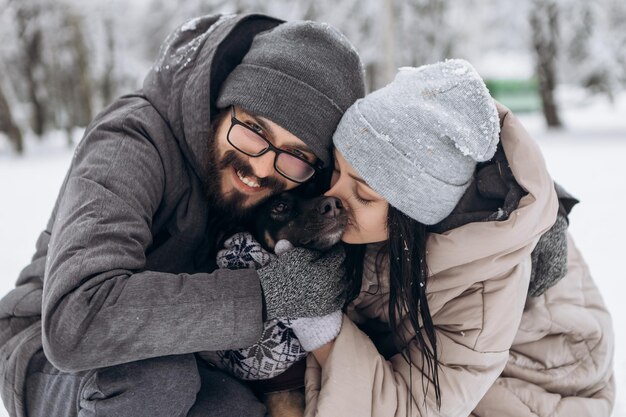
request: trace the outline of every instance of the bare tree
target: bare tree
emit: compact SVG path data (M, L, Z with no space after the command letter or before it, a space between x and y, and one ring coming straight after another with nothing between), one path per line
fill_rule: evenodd
M534 56L545 118L549 126L561 126L554 88L560 83L570 83L610 95L615 94L626 82L626 4L623 0L531 0L527 2L512 0L412 0L404 1L382 0L276 0L269 2L254 0L150 0L146 2L61 0L0 0L0 58L5 63L0 73L5 91L4 100L11 108L13 118L23 130L28 127L39 136L48 128L70 129L86 125L94 114L120 94L140 88L143 77L153 61L161 43L172 29L190 18L205 14L243 12L264 13L288 20L305 19L327 22L341 30L355 46L364 64L369 91L385 86L395 75L397 67L407 65L418 66L451 57L466 58L473 62L494 51L516 52L526 58Z
M565 9L567 25L563 27L562 34L564 59L562 75L563 81L581 86L593 93L600 93L606 95L612 102L616 93L620 88L620 78L626 76L626 67L623 61L625 56L624 49L626 37L621 29L626 23L626 4L607 0L600 0L593 2L575 2Z
M103 21L105 34L106 50L106 54L107 58L102 76L100 89L103 102L108 103L112 102L114 91L114 72L116 65L115 45L114 32L114 25L112 19L109 17Z
M558 107L555 98L555 90L557 83L557 61L558 51L559 7L558 1L552 0L533 0L530 12L530 22L532 30L532 42L535 54L536 62L536 69L542 103L543 112L547 125L552 128L561 127L562 123L559 116Z
M451 57L455 54L455 41L459 29L451 25L450 16L451 2L447 0L414 0L409 2L400 2L401 7L398 11L402 24L402 35L398 43L403 46L405 64L416 66L432 63Z
M23 151L23 140L21 132L14 121L10 107L0 84L0 132L4 132L13 146L16 152L21 154Z
M42 48L43 36L42 29L37 23L44 12L40 3L35 1L17 1L13 0L8 3L16 7L16 22L18 30L18 40L21 44L21 55L19 59L21 71L26 82L26 88L29 102L32 108L31 117L31 127L33 132L40 137L43 135L47 122L47 117L45 107L43 103L44 99L42 91L42 77L45 73L42 60Z
M90 59L83 27L83 23L79 16L69 8L65 8L63 19L68 30L68 34L64 47L68 52L68 63L57 73L58 79L57 84L63 88L59 92L59 97L63 102L67 116L65 122L59 126L68 131L68 141L71 142L71 128L78 126L87 126L92 118L92 87L90 67L89 63Z

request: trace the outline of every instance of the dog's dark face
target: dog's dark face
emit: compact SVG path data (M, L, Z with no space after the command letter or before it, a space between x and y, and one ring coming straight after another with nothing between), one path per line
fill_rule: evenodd
M338 198L322 196L308 199L285 192L271 198L258 208L255 223L255 238L267 249L273 251L276 244L279 240L286 239L295 246L308 248L316 250L326 250L338 243L347 223L347 215Z

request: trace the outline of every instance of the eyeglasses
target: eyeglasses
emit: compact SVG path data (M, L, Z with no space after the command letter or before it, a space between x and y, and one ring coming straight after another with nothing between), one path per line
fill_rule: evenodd
M227 139L231 146L248 156L253 157L259 157L271 150L275 152L274 165L275 170L284 177L296 183L303 183L310 179L321 168L321 164L314 165L302 157L286 150L277 148L258 132L248 125L236 118L235 108L231 107L231 125L227 134Z

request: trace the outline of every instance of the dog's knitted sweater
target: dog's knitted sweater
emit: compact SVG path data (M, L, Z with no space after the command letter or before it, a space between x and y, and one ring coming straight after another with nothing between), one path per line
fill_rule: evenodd
M283 373L295 363L305 358L307 353L292 330L288 319L273 319L265 322L261 338L252 346L245 348L233 350L217 351L221 367L240 379L249 380L263 380L275 377ZM260 246L249 233L237 233L225 242L226 248L217 254L217 263L220 268L234 269L251 268L257 269L268 264L275 255L269 253Z

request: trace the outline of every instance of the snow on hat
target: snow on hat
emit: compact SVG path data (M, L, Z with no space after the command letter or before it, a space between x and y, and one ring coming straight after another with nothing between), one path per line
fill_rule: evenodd
M393 82L354 103L344 115L333 137L334 144L361 177L393 206L417 221L429 225L438 223L450 214L471 182L477 162L487 161L493 157L499 140L500 127L497 109L483 81L473 67L464 60L455 59L416 68L401 67Z

